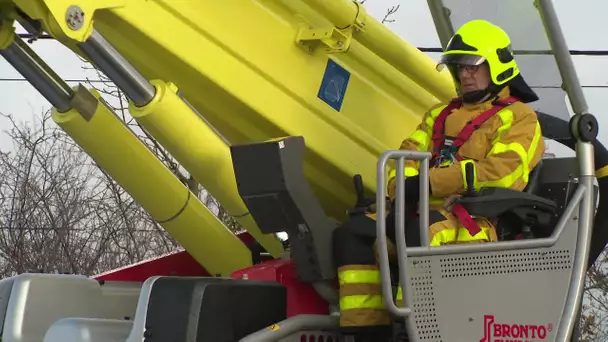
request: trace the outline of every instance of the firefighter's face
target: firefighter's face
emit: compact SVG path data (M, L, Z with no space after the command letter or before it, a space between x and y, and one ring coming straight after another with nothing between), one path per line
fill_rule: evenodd
M476 66L458 65L457 68L460 81L461 84L460 88L463 93L467 93L473 91L482 90L488 87L490 83L490 78L489 69L486 63Z

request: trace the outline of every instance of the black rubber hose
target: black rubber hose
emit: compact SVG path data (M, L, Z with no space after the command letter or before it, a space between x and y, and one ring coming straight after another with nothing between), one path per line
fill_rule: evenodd
M588 269L592 266L600 255L608 242L608 177L598 178L599 198L599 202L593 224L592 238L588 262ZM544 137L550 139L554 140L570 148L575 151L576 138L572 137L569 131L569 122L542 112L538 112L538 117ZM598 141L596 140L592 142L594 149L594 158L596 170L608 165L608 149ZM606 189L606 197L601 195Z

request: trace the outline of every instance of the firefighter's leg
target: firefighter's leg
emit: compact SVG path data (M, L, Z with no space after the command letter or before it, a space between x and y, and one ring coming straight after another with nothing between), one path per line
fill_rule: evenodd
M406 231L406 243L407 247L417 247L421 246L420 231L420 224L418 219L414 220L408 220L405 225ZM443 214L436 210L430 210L429 215L429 227L431 227L435 224L446 220L446 218ZM402 291L401 284L399 284L396 295L395 299L397 306L403 306L403 295Z
M342 330L345 334L390 334L390 319L383 302L381 290L381 278L373 247L376 239L376 227L375 220L371 217L363 215L356 216L335 230L333 237L334 259L338 270L340 303L340 323Z

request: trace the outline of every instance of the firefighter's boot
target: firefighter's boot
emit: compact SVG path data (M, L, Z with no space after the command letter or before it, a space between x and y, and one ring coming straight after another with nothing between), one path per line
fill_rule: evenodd
M407 332L405 321L404 319L394 320L393 325L392 338L391 342L410 342Z
M351 334L344 334L338 342L393 342L393 339L391 338L392 332L390 329L382 329L375 332L371 332Z

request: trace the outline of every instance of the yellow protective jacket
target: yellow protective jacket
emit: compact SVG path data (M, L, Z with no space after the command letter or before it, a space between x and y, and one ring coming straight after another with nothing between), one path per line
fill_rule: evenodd
M465 168L466 163L473 163L475 167L475 188L488 187L502 187L523 190L527 184L530 171L537 165L545 151L545 145L536 113L528 104L516 102L504 108L481 125L461 147L458 152L464 160L443 168L430 168L429 173L431 192L431 205L441 203L444 198L464 192L466 187ZM400 149L432 152L432 129L436 118L448 104L440 104L430 109L424 116L422 121L411 135L401 143ZM445 122L445 137L456 137L468 122L492 107L492 102L488 101L480 104L464 104L449 115ZM419 162L407 160L405 167L405 176L418 175ZM395 173L393 169L389 174L388 193L392 201L395 195ZM499 98L506 99L510 94L508 87L499 92Z

